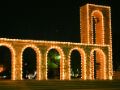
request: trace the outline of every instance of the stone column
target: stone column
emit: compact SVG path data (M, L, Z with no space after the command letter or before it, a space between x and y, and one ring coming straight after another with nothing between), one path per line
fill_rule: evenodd
M87 50L86 53L86 79L88 80L92 80L92 75L90 63L91 63L90 56L90 51Z
M23 47L20 47L16 46L15 49L15 54L16 52L15 59L16 59L15 62L15 80L22 80L22 55L21 57L22 53L21 55L22 51L21 52L22 48Z
M46 57L47 53L47 49L43 47L41 49L41 80L47 80L47 55Z
M66 56L65 54L64 67L64 80L70 80L70 75L71 77L70 72L70 61L67 54Z

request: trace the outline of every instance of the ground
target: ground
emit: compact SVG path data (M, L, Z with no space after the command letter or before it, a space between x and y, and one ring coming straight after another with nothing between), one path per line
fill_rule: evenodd
M44 81L30 80L13 81L11 80L4 80L2 81L1 79L0 84L0 90L120 90L120 81L118 80L103 80L105 81L101 80L76 80L66 81L62 80L64 81L56 80L48 80Z

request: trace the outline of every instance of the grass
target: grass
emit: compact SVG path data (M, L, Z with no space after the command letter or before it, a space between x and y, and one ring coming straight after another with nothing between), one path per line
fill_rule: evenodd
M80 80L74 80L68 81L64 80L66 81L62 80L64 81L56 80L49 80L45 81L31 80L23 80L19 81L5 80L1 80L0 83L0 90L120 90L120 81L118 80L104 80L106 81L102 80L84 80L86 81Z

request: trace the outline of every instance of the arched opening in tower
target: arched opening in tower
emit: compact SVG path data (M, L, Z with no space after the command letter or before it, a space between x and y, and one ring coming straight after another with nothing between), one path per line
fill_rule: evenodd
M96 21L94 17L92 17L93 25L93 44L96 44L96 30L95 32L96 28Z
M22 72L23 70L22 77L24 79L36 79L36 73L37 75L36 70L36 52L33 50L35 49L33 49L29 47L25 49L22 56L23 56L22 60L23 58L22 67Z
M102 51L98 50L94 50L91 55L91 58L90 62L91 60L91 65L92 75L93 79L98 80L106 79L106 65L105 56Z
M48 67L47 78L50 79L60 79L60 60L61 58L59 53L56 49L52 49L48 52L47 59L47 69Z
M12 72L11 67L12 67L11 62L11 57L12 59L10 49L5 46L0 46L0 79L11 79L11 72L12 74L11 70Z
M92 43L95 44L104 44L104 25L103 16L101 12L99 11L94 11L92 15L92 26L91 24L92 28Z
M80 51L74 50L73 50L71 54L71 61L70 59L71 69L70 67L71 71L71 79L81 79L82 74L81 73L81 56L79 52Z

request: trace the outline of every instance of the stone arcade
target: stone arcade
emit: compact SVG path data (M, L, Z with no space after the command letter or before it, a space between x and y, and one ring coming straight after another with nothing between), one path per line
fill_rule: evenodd
M70 60L71 57L70 56L73 50L77 50L80 53L81 57L81 79L84 80L93 80L95 79L94 74L94 52L96 52L96 62L99 63L99 68L100 69L96 70L96 79L103 80L110 79L108 80L112 79L113 72L112 61L112 44L111 25L111 14L110 7L108 6L97 5L91 4L86 4L80 8L80 25L81 41L80 43L64 42L51 41L31 40L10 39L4 38L0 38L0 46L4 46L8 48L10 50L11 54L11 79L14 80L22 80L22 55L24 50L29 47L33 49L36 52L37 74L36 80L47 80L47 56L48 52L52 49L54 49L58 51L61 57L60 60L60 80L71 80L71 73L70 69L71 65Z

